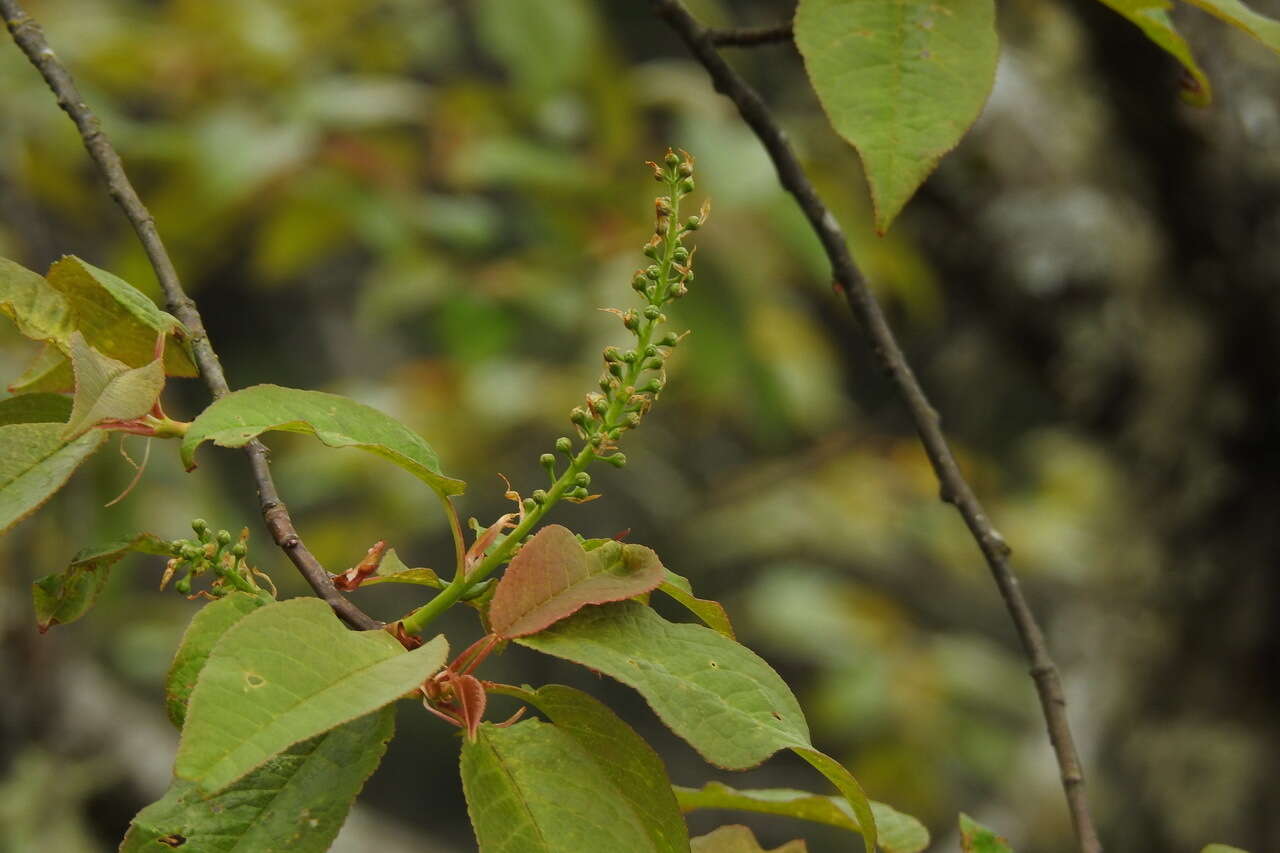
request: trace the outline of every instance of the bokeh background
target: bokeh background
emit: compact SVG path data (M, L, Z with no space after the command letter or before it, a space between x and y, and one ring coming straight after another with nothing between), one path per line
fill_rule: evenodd
M828 282L826 261L753 137L641 0L29 0L122 153L204 315L233 386L267 381L344 393L399 416L433 442L449 473L471 483L461 510L487 523L506 509L500 472L526 493L544 483L536 458L568 429L567 412L597 379L600 350L622 331L599 308L627 303L656 188L641 164L673 144L694 151L714 217L698 237L698 284L672 317L693 332L672 361L670 390L625 447L631 466L593 472L603 500L556 509L553 519L591 537L630 533L729 609L740 634L795 685L821 747L845 760L873 795L923 819L941 850L957 849L955 814L962 809L997 827L1022 851L1070 850L1065 808L1024 660L977 550L938 490L902 409ZM1243 36L1191 9L1176 15L1218 88L1215 106L1199 111L1177 101L1177 68L1129 25L1091 0L1002 0L1000 77L984 115L884 239L873 236L857 155L829 130L789 45L733 51L732 60L766 95L846 229L975 483L1008 541L1063 672L1103 837L1115 851L1195 851L1210 840L1280 851L1277 631L1280 482L1280 62ZM134 472L111 444L46 508L0 543L0 851L75 853L113 849L133 813L167 787L176 737L160 707L161 678L195 604L155 590L160 566L140 557L119 568L100 606L80 623L37 636L27 594L32 578L61 568L81 545L140 529L180 537L193 516L252 533L256 558L288 595L305 591L282 556L265 545L244 457L208 448L191 475L159 444L139 489L107 510ZM145 259L44 85L6 38L0 46L0 254L38 269L71 252L155 291ZM351 565L375 539L387 539L409 563L446 569L451 552L443 517L422 484L371 456L273 437L276 477L311 548L334 571ZM338 851L472 851L458 779L455 732L406 704L386 764L370 781ZM705 766L624 688L517 648L485 667L490 678L583 685L610 701L663 751L675 781L822 788L817 776L783 757L736 777ZM815 851L849 849L850 837L787 821L699 814L694 828L748 821L771 845L805 833ZM713 24L772 24L791 11L788 0L700 0L689 5ZM355 596L370 611L389 619L421 601L417 592L380 587ZM171 413L191 418L207 401L199 382L175 380L166 400ZM34 349L7 326L0 331L0 369L16 377ZM459 648L477 632L467 613L444 625Z

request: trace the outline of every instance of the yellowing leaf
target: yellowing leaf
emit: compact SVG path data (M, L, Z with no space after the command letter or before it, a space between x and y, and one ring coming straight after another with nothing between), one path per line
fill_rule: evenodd
M489 618L493 631L504 638L525 636L544 629L587 605L618 601L648 592L663 582L664 570L654 551L639 545L626 545L610 540L587 552L571 531L561 525L549 525L530 538L512 561L498 584L490 605Z
M718 828L712 832L692 839L690 849L692 853L807 853L808 848L803 840L797 839L768 851L764 850L749 827L738 825L726 825Z
M877 230L882 234L946 152L952 150L977 118L992 87L999 51L992 0L800 0L794 18L795 43L803 56L810 80L835 130L858 149L871 188Z
M165 375L162 361L158 358L137 369L106 356L92 348L78 330L70 336L71 355L76 384L72 411L64 431L64 437L72 438L107 420L129 420L147 414L156 402L165 384Z
M105 433L90 433L69 442L63 438L64 424L60 422L43 423L19 423L0 426L0 533L6 532L10 527L36 510L64 485L76 468L98 449L106 438Z
M996 834L986 827L962 813L959 818L959 824L961 832L961 845L964 853L1013 853L1006 840Z
M65 297L38 274L8 259L0 258L0 313L14 321L20 333L29 338L40 341L65 340L74 327L71 310Z
M1254 37L1273 52L1280 53L1280 22L1274 19L1256 12L1239 0L1188 0L1186 1L1221 19Z

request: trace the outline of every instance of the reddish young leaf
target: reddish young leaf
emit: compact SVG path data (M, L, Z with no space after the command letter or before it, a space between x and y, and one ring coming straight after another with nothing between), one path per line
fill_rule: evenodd
M571 615L587 604L601 604L625 599L648 592L659 586L665 578L665 570L653 550L641 546L608 541L589 551L584 549L572 532L563 526L551 525L541 530L527 542L513 560L496 588L489 611L490 623L494 632L507 639L534 634Z

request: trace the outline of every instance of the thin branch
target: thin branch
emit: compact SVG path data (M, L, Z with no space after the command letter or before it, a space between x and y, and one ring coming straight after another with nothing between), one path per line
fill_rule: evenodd
M1065 694L1042 632L1019 587L1019 583L1007 560L1011 551L993 525L959 469L941 429L940 420L909 365L866 280L852 258L840 225L819 197L781 129L758 94L721 57L710 32L688 12L679 0L650 0L656 13L674 29L709 74L717 90L731 99L770 155L784 188L794 196L822 244L830 262L837 287L873 345L874 353L908 408L941 487L941 498L957 508L982 552L1014 624L1030 664L1030 672L1036 686L1081 852L1098 853L1102 850L1088 806L1082 770L1067 717Z
M166 297L168 309L187 327L191 349L205 384L216 401L231 391L194 301L186 295L175 268L161 240L155 222L131 184L120 157L102 129L100 121L83 100L70 73L46 42L42 29L16 0L0 0L0 12L14 41L47 82L58 103L76 125L85 146L107 185L110 195L124 211L143 246ZM304 545L276 489L268 464L268 450L255 440L245 447L259 494L260 505L268 531L315 591L341 618L354 628L371 629L382 626L334 588L328 572Z
M713 45L723 47L747 47L792 41L793 36L792 25L789 21L775 26L748 28L706 28L706 36Z

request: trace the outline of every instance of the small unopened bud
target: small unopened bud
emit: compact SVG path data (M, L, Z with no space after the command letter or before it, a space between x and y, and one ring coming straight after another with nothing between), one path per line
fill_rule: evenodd
M555 443L555 447L557 451L566 455L572 455L573 446L570 437L559 437Z
M190 593L191 589L191 580L189 575L175 582L175 590L181 594L186 595Z
M665 347L676 347L679 342L679 337L675 332L670 332L661 339L658 345Z
M624 327L633 331L637 329L639 325L639 317L634 310L629 310L624 314L623 319Z
M628 364L632 364L638 360L639 354L634 350L628 350L621 355L622 360Z
M643 310L643 315L646 319L651 321L658 320L661 315L660 309L656 306L650 305Z
M625 466L627 462L627 459L624 453L619 452L603 458L603 460L617 468L621 468Z
M664 158L664 163L669 167L674 168L680 165L681 161L679 156L669 148Z
M686 160L678 165L678 174L682 177L688 178L692 176L693 172L693 164L690 160Z
M603 355L604 359L609 362L616 362L622 359L622 355L620 349L615 346L609 346L604 350Z
M673 299L678 299L688 294L688 286L683 282L675 282L669 290L669 297Z
M522 502L523 509L527 512L533 511L538 505L533 498L525 498Z
M681 246L674 249L673 256L674 260L682 263L688 260L690 253L688 249L682 246Z
M608 410L608 401L603 395L597 394L590 394L588 397L588 405L591 411L598 415L602 415Z
M664 366L664 361L662 357L658 356L647 360L642 366L644 370L654 370L659 369Z
M635 429L641 424L642 417L638 412L632 412L627 418L625 424L627 428Z
M550 453L545 453L540 456L540 463L548 473L550 477L554 479L556 476L555 463L556 461L554 455Z
M655 265L649 265L644 272L645 277L652 281L656 282L660 278L661 272L660 268Z
M623 375L624 369L620 363L614 362L609 365L608 370L611 375L620 379Z
M576 500L582 500L589 496L589 491L585 488L579 487L574 489L567 494L567 497Z
M591 478L590 474L584 471L585 472L579 472L575 477L574 481L576 485L584 487L589 486L591 482Z
M540 505L545 504L548 498L547 491L538 488L531 493L531 497L535 504Z
M687 177L679 183L679 191L685 194L692 193L695 187L695 184L692 178Z
M689 217L686 221L684 228L688 231L696 231L702 225L702 221L699 216L694 215Z
M637 390L641 393L656 393L661 391L664 386L664 382L658 378L654 378Z
M651 243L644 246L643 253L645 256L656 260L659 256L659 247L656 245Z
M216 535L216 540L219 545L225 546L231 544L232 537L229 531L225 530L219 530Z
M586 411L580 407L575 407L570 414L570 419L572 423L578 426L585 426L588 419L588 415Z
M231 552L234 557L239 558L244 558L247 554L247 545L242 542L238 542L232 546Z
M670 201L667 197L659 197L655 199L655 208L658 216L668 216L672 213L672 209Z

